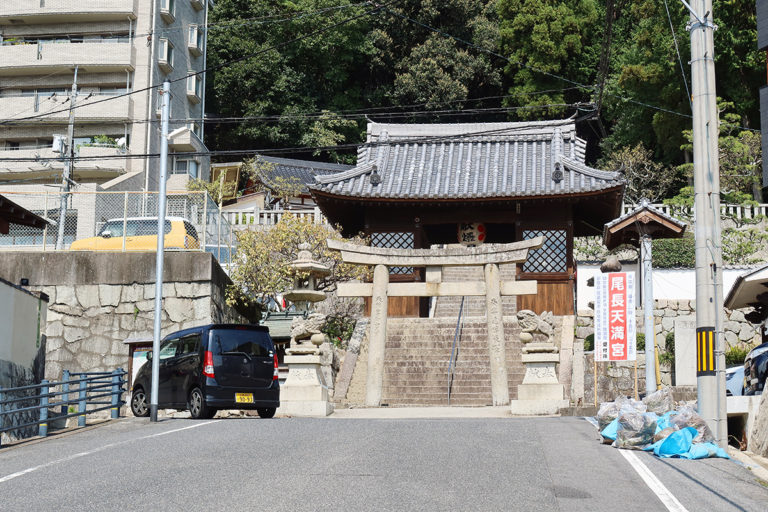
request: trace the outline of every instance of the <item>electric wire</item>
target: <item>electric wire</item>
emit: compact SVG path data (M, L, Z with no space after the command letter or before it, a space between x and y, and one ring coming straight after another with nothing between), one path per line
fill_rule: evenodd
M681 74L685 86L687 99L692 112L692 100L691 95L680 52L673 23L671 17L667 1L668 0L664 0L664 3L671 31L677 56L678 62L680 66Z

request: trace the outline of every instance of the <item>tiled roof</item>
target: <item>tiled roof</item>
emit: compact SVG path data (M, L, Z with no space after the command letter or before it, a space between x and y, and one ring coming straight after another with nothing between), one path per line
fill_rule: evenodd
M651 212L681 228L685 228L686 224L682 221L663 212L663 211L656 208L648 201L643 199L637 207L618 218L615 219L604 225L604 232L615 226L636 215L644 210Z
M576 195L620 187L624 184L618 173L596 170L584 164L586 142L576 136L575 125L572 120L508 123L406 125L369 123L367 141L358 149L358 164L354 168L334 174L318 175L310 189L320 193L346 197L396 199L511 198L533 196Z
M308 185L314 183L314 177L337 173L353 168L349 165L338 164L292 159L280 158L268 156L258 156L259 160L275 164L274 173L277 176L281 176L287 178L294 177L299 179L303 184Z

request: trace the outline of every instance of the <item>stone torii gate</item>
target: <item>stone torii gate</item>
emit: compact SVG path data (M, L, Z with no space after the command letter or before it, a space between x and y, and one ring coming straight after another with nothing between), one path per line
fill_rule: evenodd
M373 283L354 282L340 283L337 292L338 296L357 297L372 297L366 391L366 406L379 406L382 396L384 357L389 296L485 296L492 395L492 405L509 405L509 393L506 366L501 297L537 293L537 281L501 281L499 264L525 262L529 250L541 247L545 238L541 236L526 241L475 247L454 247L442 249L403 249L372 247L328 239L327 244L330 249L340 251L344 263L374 266ZM484 266L484 281L464 282L442 282L442 266ZM396 267L426 267L426 283L389 283L389 266Z

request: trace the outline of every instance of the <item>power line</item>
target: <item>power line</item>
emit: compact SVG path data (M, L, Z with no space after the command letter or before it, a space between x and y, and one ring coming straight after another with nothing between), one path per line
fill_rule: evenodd
M284 41L218 65L198 71L190 73L176 79L166 80L170 83L174 83L180 81L212 71L218 70L257 56L295 43L308 38L322 34L336 28L357 20L379 12L384 9L389 5L395 5L403 0L393 0L388 3L374 6L366 12L349 17L325 27L314 30L306 34ZM89 103L88 105L94 105L102 102L109 101L158 88L163 84L155 84L118 95ZM45 114L25 117L14 121L23 121L35 119L62 112L68 112L69 109L59 111L55 111ZM6 122L0 120L0 125L6 125Z
M420 136L401 139L393 139L382 141L343 144L328 146L309 146L236 150L220 150L200 152L175 152L172 156L179 157L204 156L224 156L270 154L297 153L331 151L350 149L363 149L396 144L433 143L495 135L513 135L517 132L523 132L530 129L529 125L521 124L520 126L495 128L453 135ZM82 157L74 157L73 160L82 161L92 161L118 159L156 158L160 156L159 152L158 153L97 155ZM0 162L8 161L15 162L33 162L50 159L31 157L22 157L18 158L0 158ZM587 114L568 120L563 120L563 123L578 123L593 116L595 110L590 110ZM59 161L66 161L67 157L56 160ZM576 104L577 108L582 104Z

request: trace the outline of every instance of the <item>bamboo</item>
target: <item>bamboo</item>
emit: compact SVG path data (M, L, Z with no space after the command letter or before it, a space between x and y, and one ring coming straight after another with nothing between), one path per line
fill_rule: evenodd
M634 394L635 400L639 400L638 391L638 366L637 357L635 357L634 366Z

